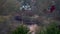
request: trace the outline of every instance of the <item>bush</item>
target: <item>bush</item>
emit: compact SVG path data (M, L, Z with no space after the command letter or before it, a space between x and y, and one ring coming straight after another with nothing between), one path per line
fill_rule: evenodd
M57 28L55 23L51 24L46 28L46 30L41 31L40 34L60 34L60 30Z
M12 34L27 34L28 30L29 31L27 27L22 25L21 25L17 28L15 29L17 30L12 31Z
M40 30L38 34L60 34L60 29L59 31L58 26L57 28L55 23L50 24L49 26L42 29L41 28L41 32ZM30 30L26 29L28 28L26 27L22 25L20 26L15 30L11 33L14 34L28 34L26 33Z

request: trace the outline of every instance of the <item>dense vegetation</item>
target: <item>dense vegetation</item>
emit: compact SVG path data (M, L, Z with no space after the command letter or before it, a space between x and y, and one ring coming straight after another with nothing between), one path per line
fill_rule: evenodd
M40 34L60 34L60 30L55 23L50 24L48 27L43 28L39 33ZM30 31L26 29L26 27L21 26L19 27L15 30L14 29L13 34L27 34L28 31ZM46 29L45 30L45 28L46 28Z
M12 31L12 34L28 34L26 33L30 30L26 27L27 26L21 25L19 27L18 26L16 30Z

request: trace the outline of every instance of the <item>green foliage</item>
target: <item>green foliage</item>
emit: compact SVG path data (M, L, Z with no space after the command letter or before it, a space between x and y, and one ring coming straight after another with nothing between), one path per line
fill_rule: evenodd
M47 27L46 30L41 31L41 33L39 34L60 34L60 30L57 28L55 23L53 23Z
M29 31L26 26L20 25L17 29L12 32L12 34L27 34L28 30Z
M56 27L56 23L53 23L51 24L47 27L45 29L45 26L42 30L41 28L41 32L40 30L38 34L60 34L60 30ZM26 33L30 30L26 29L28 28L26 27L22 25L20 26L15 30L11 33L14 34L28 34Z

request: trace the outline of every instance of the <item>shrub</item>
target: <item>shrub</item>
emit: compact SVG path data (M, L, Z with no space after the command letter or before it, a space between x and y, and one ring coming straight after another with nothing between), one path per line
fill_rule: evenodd
M57 28L55 23L50 24L48 27L44 27L42 30L41 28L41 32L40 30L38 34L60 34L60 30ZM26 26L20 25L22 26L20 26L15 30L11 33L13 34L27 34L28 30L29 31Z
M49 25L46 29L46 30L41 31L40 34L60 34L60 30L57 28L55 23L53 23Z
M22 25L20 25L20 26L15 29L17 30L12 31L12 34L27 34L28 30L29 31L27 27Z

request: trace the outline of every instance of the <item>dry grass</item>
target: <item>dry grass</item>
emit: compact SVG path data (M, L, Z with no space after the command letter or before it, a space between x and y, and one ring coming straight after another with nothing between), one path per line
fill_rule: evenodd
M7 16L0 16L0 22L3 22L10 19L11 15Z

